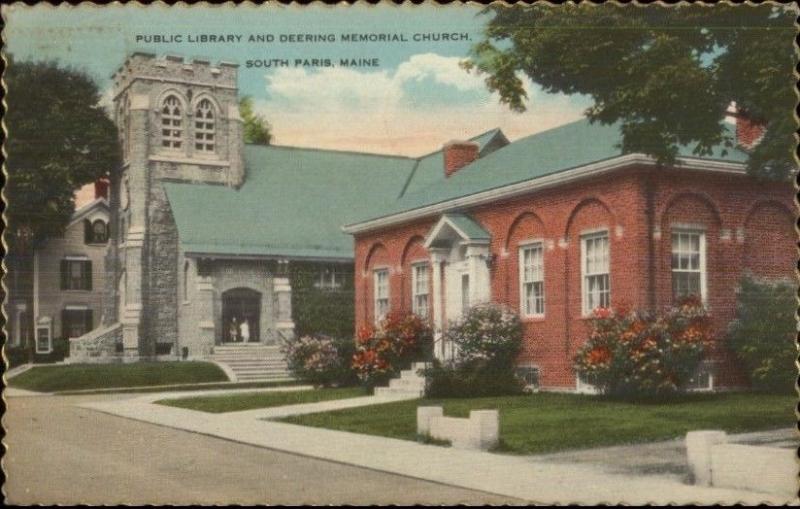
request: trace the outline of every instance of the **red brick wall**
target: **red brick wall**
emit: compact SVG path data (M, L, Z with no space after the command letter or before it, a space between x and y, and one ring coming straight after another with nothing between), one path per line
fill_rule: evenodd
M505 303L520 311L518 250L521 241L544 240L545 294L545 318L524 318L525 343L519 362L535 364L540 368L540 384L552 388L574 388L572 358L587 336L587 322L581 311L580 233L598 229L607 229L610 243L610 281L612 305L639 308L662 308L672 303L671 262L671 229L675 222L700 226L706 230L708 287L708 301L720 339L735 310L735 285L746 268L763 275L792 277L795 257L792 224L792 188L787 185L760 185L746 178L684 171L664 170L660 172L633 169L465 211L491 234L491 293L493 301ZM392 309L411 310L409 259L425 255L419 238L426 235L439 217L356 237L356 275L357 326L372 319L372 269L379 264L392 266ZM721 347L714 355L720 360L723 373L717 380L726 385L741 384L741 379ZM649 242L653 242L653 260L649 259ZM655 270L651 277L649 266L652 261ZM652 208L648 222L648 203Z

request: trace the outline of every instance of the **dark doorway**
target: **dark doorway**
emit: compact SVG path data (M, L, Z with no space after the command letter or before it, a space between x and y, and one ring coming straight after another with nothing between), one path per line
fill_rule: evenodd
M261 294L257 291L245 288L237 288L222 293L222 342L242 343L247 342L255 343L260 341L260 333L259 326L260 322Z

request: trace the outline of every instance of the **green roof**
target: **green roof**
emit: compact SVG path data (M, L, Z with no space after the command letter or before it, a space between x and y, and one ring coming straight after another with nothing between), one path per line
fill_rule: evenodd
M365 221L427 206L501 187L550 175L589 164L614 158L623 155L618 145L622 137L618 125L593 124L583 119L517 140L476 160L449 177L445 176L440 162L437 170L424 173L418 168L415 177L425 175L423 181L407 185L407 190L396 202L384 208L381 214L361 218ZM707 159L741 163L746 161L747 154L736 148L717 147ZM691 147L684 146L679 148L679 156L694 157ZM441 160L441 153L436 156Z
M188 253L228 256L276 256L294 258L348 259L353 257L353 239L342 232L341 227L467 196L484 191L538 178L623 155L618 146L621 136L618 126L594 124L581 120L511 142L497 128L471 138L479 144L480 157L448 178L444 175L442 150L417 158L291 147L247 145L244 151L246 181L239 190L220 185L167 183L165 187L177 226L181 248ZM733 147L724 152L721 147L704 158L739 163L746 162L747 154ZM466 216L455 214L450 216L458 226L481 238L486 232ZM694 156L690 147L680 147L680 156Z
M227 255L260 255L320 258L353 258L353 239L341 231L341 226L366 216L373 215L395 200L416 161L410 158L324 150L269 146L247 145L244 152L246 171L245 184L238 190L219 185L166 183L165 187L177 226L181 248L188 253Z

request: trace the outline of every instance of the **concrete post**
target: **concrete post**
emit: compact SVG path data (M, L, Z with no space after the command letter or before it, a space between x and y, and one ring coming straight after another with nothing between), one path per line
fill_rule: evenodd
M432 284L432 306L434 341L434 354L439 360L444 360L444 346L442 342L444 315L443 302L442 265L446 259L446 250L431 248Z
M443 408L436 406L417 407L417 434L420 435L426 436L430 435L431 424L431 420L436 417L443 417Z
M275 325L280 337L289 339L294 337L294 324L292 316L292 290L289 277L275 277L273 281L275 298L275 312L276 316Z
M196 287L198 298L198 316L200 319L198 323L197 340L192 344L186 345L189 349L189 357L195 357L206 356L212 353L215 344L214 311L213 300L214 288L211 276L198 276Z
M696 485L705 486L713 486L713 475L711 457L711 450L713 446L726 443L727 437L725 431L709 430L701 430L687 433L685 441L686 446L688 463Z
M470 423L471 439L476 448L483 450L488 450L498 445L499 441L499 410L472 410L469 419Z

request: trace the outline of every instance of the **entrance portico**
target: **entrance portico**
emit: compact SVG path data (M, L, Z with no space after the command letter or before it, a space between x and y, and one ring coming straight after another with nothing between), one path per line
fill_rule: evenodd
M484 228L466 214L444 214L432 229L425 240L425 246L431 254L432 276L432 308L434 328L434 354L441 360L452 359L455 354L454 345L448 344L443 333L449 323L461 319L470 307L490 301L489 247L490 237Z

